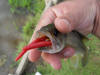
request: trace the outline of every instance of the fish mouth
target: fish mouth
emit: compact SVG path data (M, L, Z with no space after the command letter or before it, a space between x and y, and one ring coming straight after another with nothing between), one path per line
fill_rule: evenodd
M36 38L37 37L38 38L44 36L48 37L47 38L46 41L51 41L52 45L50 46L38 48L38 50L39 50L46 53L50 53L51 54L60 52L62 49L63 51L63 49L65 46L65 39L64 38L65 36L59 33L59 34L60 35L56 36L48 32L40 31L38 31L37 34Z

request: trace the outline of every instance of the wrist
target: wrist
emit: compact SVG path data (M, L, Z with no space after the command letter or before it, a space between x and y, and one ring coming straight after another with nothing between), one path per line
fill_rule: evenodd
M97 3L96 15L94 23L93 32L92 33L98 37L100 38L100 0L97 0L97 1L96 5Z

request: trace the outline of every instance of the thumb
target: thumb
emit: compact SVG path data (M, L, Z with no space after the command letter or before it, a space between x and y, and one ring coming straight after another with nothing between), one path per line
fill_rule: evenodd
M67 19L61 18L56 18L54 22L55 24L56 29L61 32L63 33L67 33L72 31L74 28L69 22Z

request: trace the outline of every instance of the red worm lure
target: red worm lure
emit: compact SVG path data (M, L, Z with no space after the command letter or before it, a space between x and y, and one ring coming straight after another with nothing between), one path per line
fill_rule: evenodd
M18 61L27 51L32 49L37 48L48 46L51 46L52 45L51 41L44 41L49 38L46 37L44 36L40 38L38 38L28 45L23 48L21 53L17 56L15 60Z

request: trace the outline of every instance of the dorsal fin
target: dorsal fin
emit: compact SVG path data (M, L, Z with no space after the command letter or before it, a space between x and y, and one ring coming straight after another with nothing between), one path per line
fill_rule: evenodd
M79 37L83 40L89 41L88 40L90 39L88 37L84 35L77 31L73 30L72 32L73 32L79 35Z

